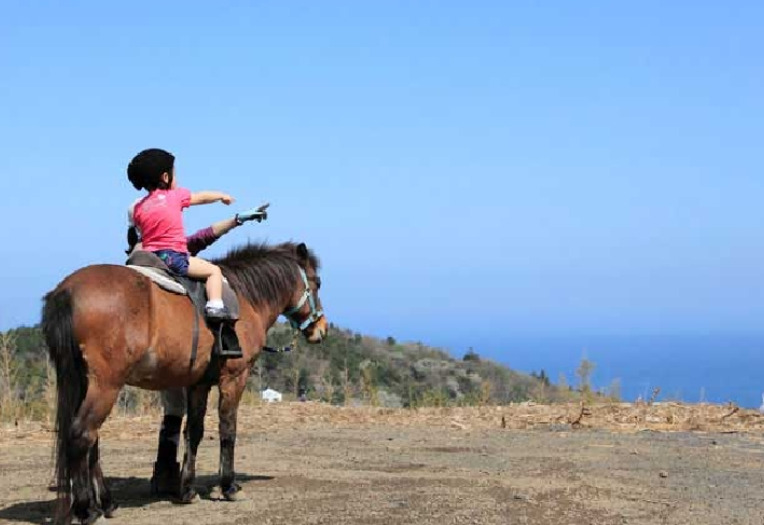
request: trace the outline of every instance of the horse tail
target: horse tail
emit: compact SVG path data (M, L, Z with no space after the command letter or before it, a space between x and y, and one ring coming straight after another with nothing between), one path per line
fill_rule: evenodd
M87 383L86 366L79 346L74 336L72 293L65 289L59 289L45 295L42 319L42 327L50 357L55 366L57 380L56 443L56 475L58 502L59 506L57 514L62 516L67 514L71 505L70 492L70 485L72 473L70 467L70 445L73 422L87 391Z

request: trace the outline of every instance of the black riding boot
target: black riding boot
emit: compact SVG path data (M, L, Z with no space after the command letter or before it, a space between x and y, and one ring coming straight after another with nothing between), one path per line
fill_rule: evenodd
M167 495L178 496L180 487L180 467L177 461L177 454L181 427L182 417L167 415L163 420L160 430L158 452L151 481L151 495Z

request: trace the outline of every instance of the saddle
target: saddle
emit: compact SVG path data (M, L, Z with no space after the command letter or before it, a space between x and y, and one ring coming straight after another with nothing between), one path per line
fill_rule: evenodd
M213 333L215 337L213 349L213 354L222 357L242 357L242 352L234 326L239 317L239 306L237 297L227 280L223 278L223 301L231 316L231 320L215 321L206 320L204 308L207 300L205 282L178 275L171 271L159 257L150 251L135 250L130 254L126 263L127 267L148 277L162 289L175 294L188 296L195 308L198 315L194 316L193 339L191 357L191 366L193 366L197 354L199 327L199 316L205 319L208 327Z

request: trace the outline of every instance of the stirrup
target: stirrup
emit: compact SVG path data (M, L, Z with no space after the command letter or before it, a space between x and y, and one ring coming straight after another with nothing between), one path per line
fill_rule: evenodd
M219 349L218 355L222 357L231 358L239 358L243 357L243 353L240 347L234 348L223 348Z
M221 322L215 327L216 333L214 348L214 353L221 357L228 358L239 358L243 357L243 353L239 343L238 338L234 330L233 323L227 322Z

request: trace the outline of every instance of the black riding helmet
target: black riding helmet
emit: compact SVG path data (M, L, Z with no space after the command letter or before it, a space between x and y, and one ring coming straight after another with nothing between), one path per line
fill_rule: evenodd
M156 148L152 148L141 151L130 162L127 168L128 179L137 190L144 189L151 191L158 189L167 189L172 183L174 161L175 157L170 153L164 150ZM166 184L162 179L162 174L166 172L171 177Z

